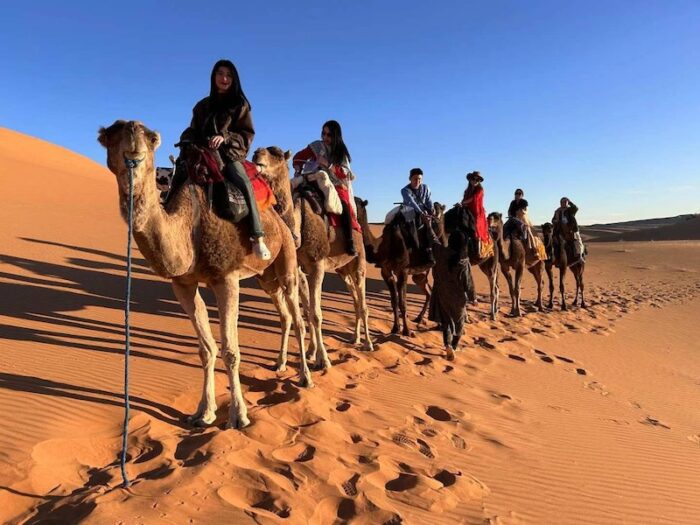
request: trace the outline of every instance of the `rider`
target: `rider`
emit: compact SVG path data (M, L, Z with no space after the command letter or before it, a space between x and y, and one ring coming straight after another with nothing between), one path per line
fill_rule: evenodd
M420 217L420 219L427 228L432 228L434 208L431 197L431 193L427 185L423 183L423 171L419 168L412 168L409 173L409 183L401 191L403 199L403 205L414 211L416 218ZM425 232L421 239L423 242L428 259L432 265L435 261L433 254L432 245L429 234Z
M535 243L534 236L532 232L532 224L527 214L528 202L524 198L524 191L519 188L515 190L514 196L514 200L511 201L508 211L508 218L517 220L521 229L521 231L529 249L534 251L535 247Z
M565 226L573 235L573 239L574 255L583 259L584 247L575 215L578 211L578 207L566 197L560 198L560 207L554 213L552 220L554 237L555 242L561 239L567 240L563 236L563 227Z
M326 208L328 212L340 215L342 228L346 239L346 252L351 255L357 255L357 251L352 234L353 229L360 231L352 201L352 181L355 177L350 167L351 156L344 142L340 124L334 120L330 120L322 125L321 140L314 141L305 148L294 155L293 162L296 177L305 176L308 180L315 181L323 192L326 199Z
M489 243L489 230L483 203L484 191L482 183L484 179L478 170L467 174L468 186L465 191L461 205L469 210L472 214L475 220L476 238L479 244L477 247L475 256L478 258L480 253L480 245Z
M191 124L181 135L179 140L207 146L212 150L218 150L224 166L222 172L223 176L237 187L242 193L248 206L251 226L253 250L255 255L262 260L270 260L271 254L264 241L264 233L252 184L241 161L245 160L251 146L255 132L253 126L250 104L242 89L238 73L233 63L228 60L219 60L213 67L210 80L210 94L194 106Z

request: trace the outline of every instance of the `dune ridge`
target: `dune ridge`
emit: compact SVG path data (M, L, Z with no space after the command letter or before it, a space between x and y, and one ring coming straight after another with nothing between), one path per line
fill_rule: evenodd
M455 362L443 360L439 333L422 327L414 340L389 336L388 295L374 267L367 282L371 327L379 349L372 355L351 347L352 305L338 276L329 275L324 285L325 334L334 368L324 375L314 372L315 389L299 389L293 366L279 377L273 370L279 334L277 315L254 281L245 281L241 295L240 337L243 357L241 375L253 425L241 432L221 430L226 419L227 382L220 363L217 369L218 416L213 428L190 429L183 419L197 404L202 376L193 331L167 283L155 277L135 250L132 316L132 409L128 470L134 485L122 490L117 458L122 412L123 298L126 228L118 213L114 177L98 164L19 134L0 129L0 157L12 150L0 169L8 203L0 211L3 220L0 281L3 297L0 313L0 406L5 422L0 428L0 523L421 523L693 523L700 514L700 475L695 467L700 444L699 390L700 362L694 331L699 300L700 242L592 244L586 273L589 310L539 313L533 308L534 290L531 276L524 276L524 318L505 317L510 302L502 287L500 320L486 318L485 280L475 271L480 301ZM415 315L422 299L412 290L408 301Z

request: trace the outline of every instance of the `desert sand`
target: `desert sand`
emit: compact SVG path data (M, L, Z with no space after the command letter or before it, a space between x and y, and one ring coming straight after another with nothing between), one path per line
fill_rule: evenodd
M190 429L184 418L197 407L202 378L194 333L167 283L153 275L136 249L133 281L130 438L128 472L134 484L123 490L117 459L123 413L123 333L126 227L118 212L115 178L104 166L54 145L0 127L0 180L3 184L0 243L0 523L188 524L211 523L690 523L700 521L700 347L697 330L700 301L700 241L592 243L585 277L590 308L538 313L532 306L535 294L531 275L524 276L524 318L507 318L510 302L501 278L501 315L496 322L487 318L485 279L475 271L480 304L472 309L461 350L453 363L443 359L440 333L423 326L412 340L390 336L389 297L375 267L368 276L368 297L377 352L369 354L350 345L353 312L350 299L337 275L327 275L324 291L324 333L334 367L324 375L314 371L315 389L299 390L294 365L279 377L273 370L279 335L277 314L252 279L244 282L241 295L241 374L252 425L242 431L223 430L227 415L227 381L220 362L217 369L218 419L210 429ZM411 289L410 312L416 314L422 298ZM204 292L216 326L213 297ZM290 361L298 359L292 342Z

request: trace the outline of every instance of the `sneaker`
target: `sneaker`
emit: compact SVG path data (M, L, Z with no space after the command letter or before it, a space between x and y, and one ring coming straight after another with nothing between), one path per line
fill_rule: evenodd
M257 258L261 259L266 261L271 259L271 254L262 237L255 239L251 239L253 246L253 251Z

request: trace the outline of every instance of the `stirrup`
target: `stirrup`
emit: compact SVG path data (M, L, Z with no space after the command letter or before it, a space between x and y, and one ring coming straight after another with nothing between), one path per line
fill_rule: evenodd
M250 238L253 245L253 251L256 257L262 260L266 261L271 259L271 253L265 243L262 237L257 238Z

